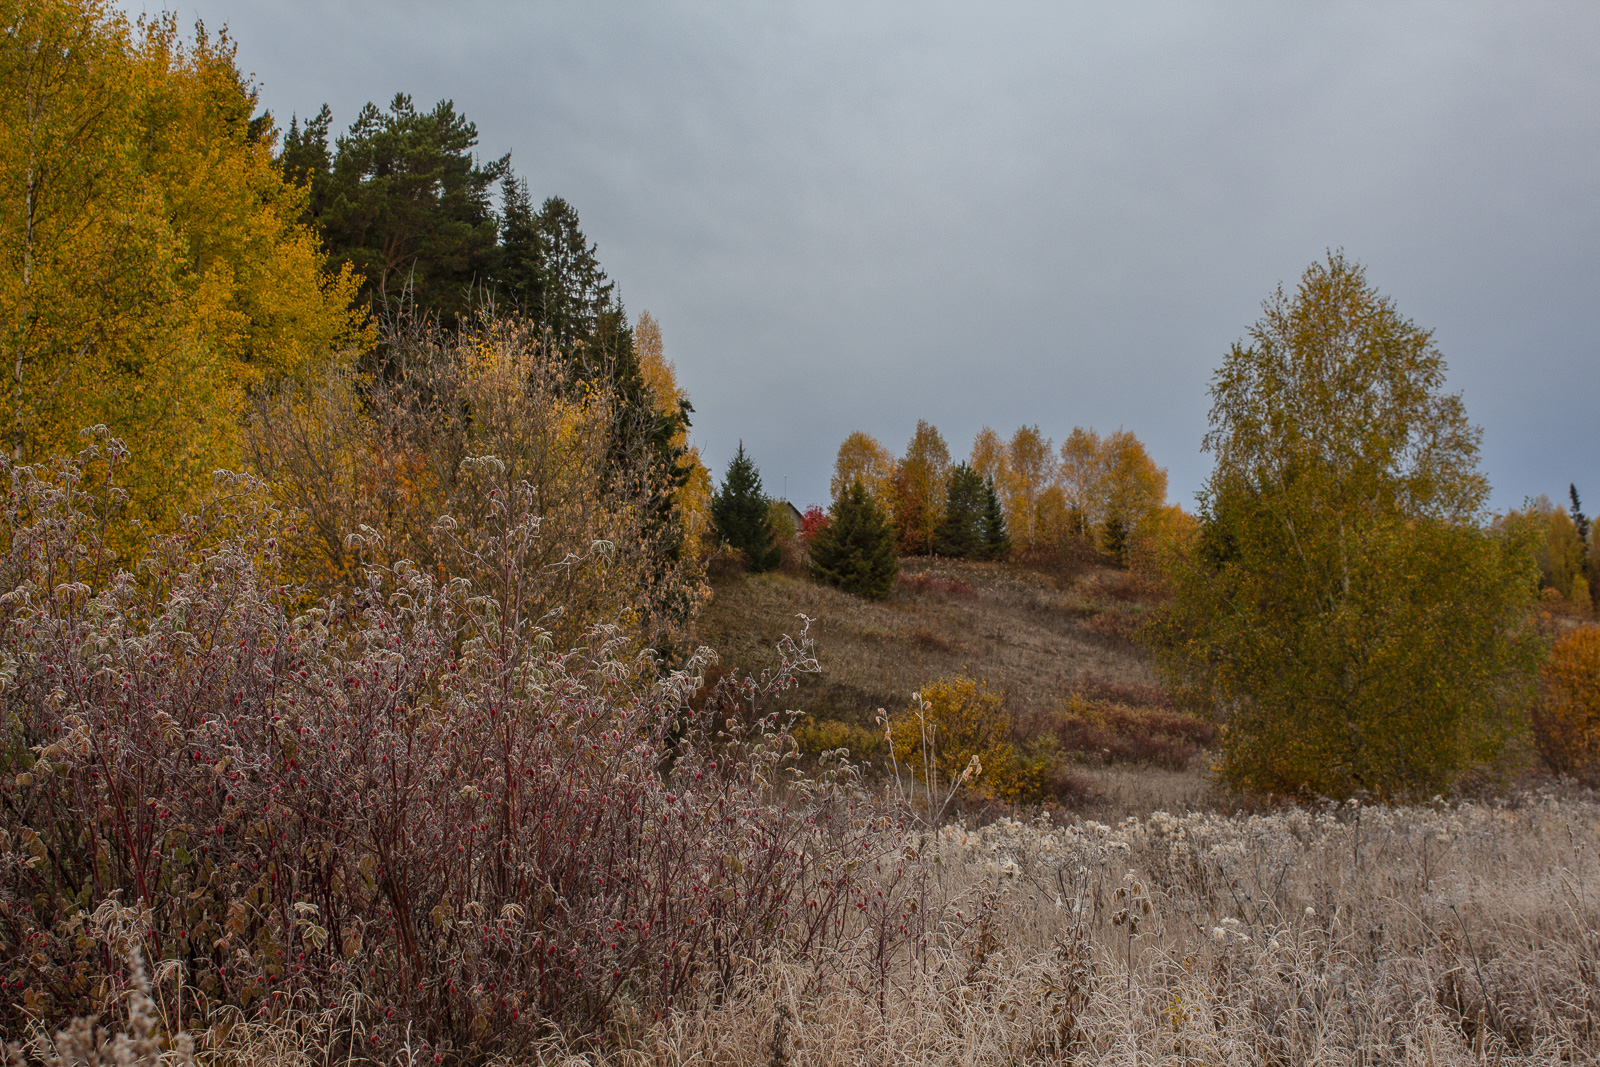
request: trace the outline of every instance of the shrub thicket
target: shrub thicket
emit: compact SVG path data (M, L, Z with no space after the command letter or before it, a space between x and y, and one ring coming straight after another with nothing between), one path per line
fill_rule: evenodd
M611 628L592 628L576 647L556 644L520 591L544 579L532 488L488 499L489 514L453 552L500 583L489 589L407 563L368 567L351 595L303 610L303 592L280 579L285 544L299 535L248 480L224 479L216 499L175 534L152 541L134 573L118 570L103 541L107 517L123 499L113 477L123 457L114 442L51 469L0 467L8 484L0 559L0 978L0 1032L14 1035L104 1010L118 992L110 946L131 935L155 967L182 970L182 998L168 989L160 1008L173 1029L301 1019L337 1009L345 1035L330 1055L387 1058L408 1043L413 1055L514 1053L553 1027L583 1033L610 1020L656 1015L722 990L778 951L814 951L839 932L846 913L886 906L860 879L880 825L852 808L842 784L778 787L777 767L792 746L765 702L811 663L803 647L788 646L782 671L738 690L748 728L693 713L694 674L662 671Z
M502 599L513 596L562 642L575 641L593 623L617 624L656 647L672 644L708 594L697 560L682 550L684 531L676 474L664 463L655 438L661 417L630 403L610 372L580 380L531 320L505 316L467 321L450 331L407 321L386 328L381 372L370 376L339 370L312 384L285 387L258 397L250 424L251 460L279 502L302 515L302 534L283 547L286 567L316 595L339 595L362 581L362 560L393 566L408 560L438 582L457 576ZM477 551L494 538L492 525L523 483L532 487L531 506L539 516L539 537L528 545L527 571L540 579L509 588L505 573L481 569ZM600 544L605 566L571 566ZM363 529L371 534L354 543L348 535Z
M1179 770L1186 768L1197 754L1215 742L1215 725L1186 713L1165 708L1135 706L1115 700L1098 699L1075 693L1035 726L1053 736L1061 752L1097 762L1148 764Z
M1043 787L1044 765L1024 758L1011 742L1011 720L999 696L973 677L960 676L925 685L911 703L891 718L886 727L897 772L911 773L927 787L930 796L942 800L945 794L959 785L995 799L1010 801L1038 800Z

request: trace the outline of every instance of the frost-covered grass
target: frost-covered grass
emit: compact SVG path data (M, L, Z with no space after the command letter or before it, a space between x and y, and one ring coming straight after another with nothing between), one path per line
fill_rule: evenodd
M932 874L928 905L940 915L939 935L878 986L859 946L825 958L789 960L744 998L672 1019L618 1061L771 1063L777 1026L788 1063L1464 1064L1593 1062L1600 1053L1600 865L1600 805L1592 798L1539 795L1500 805L1294 809L1266 815L1156 814L1111 825L1083 820L1063 826L1004 819L979 828L947 827L921 841ZM1133 938L1118 920L1123 888L1138 888L1152 905Z

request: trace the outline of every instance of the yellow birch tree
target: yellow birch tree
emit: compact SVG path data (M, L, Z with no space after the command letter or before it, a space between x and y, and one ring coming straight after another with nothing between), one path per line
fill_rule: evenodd
M1037 509L1040 495L1055 479L1055 457L1053 453L1053 442L1043 436L1038 425L1020 427L1014 434L1007 447L1006 478L999 484L1013 541L1021 548L1036 548L1040 542Z
M887 514L892 508L897 461L892 453L871 436L858 430L847 436L838 451L829 490L834 501L839 502L855 480L859 480L878 506Z
M938 430L925 420L919 420L915 433L896 471L893 513L900 550L904 554L919 555L932 553L935 533L943 517L950 462L948 449Z
M183 40L171 15L133 25L101 0L13 0L0 6L0 262L0 328L7 373L0 377L0 420L13 461L30 462L79 448L79 430L102 423L139 457L129 489L133 515L165 523L207 486L214 468L239 464L244 395L251 386L274 378L315 373L340 351L365 342L349 276L325 274L316 237L299 222L307 193L283 180L272 157L274 134L269 117L252 117L257 96L236 69L233 42L197 27L193 41Z

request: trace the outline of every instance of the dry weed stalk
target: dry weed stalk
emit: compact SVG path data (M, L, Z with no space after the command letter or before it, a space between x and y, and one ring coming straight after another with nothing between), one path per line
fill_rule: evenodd
M145 969L143 954L137 943L128 943L123 950L129 969L127 1000L127 1028L110 1035L93 1017L76 1017L49 1042L41 1036L33 1042L33 1053L44 1067L196 1067L194 1040L186 1033L179 1033L170 1043L170 1052L164 1056L158 1036L157 1005L151 998L151 985ZM0 1054L7 1067L27 1067L30 1043L10 1044L0 1040Z

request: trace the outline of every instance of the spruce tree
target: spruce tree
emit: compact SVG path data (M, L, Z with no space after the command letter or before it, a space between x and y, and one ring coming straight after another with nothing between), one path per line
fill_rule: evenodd
M934 552L939 555L960 558L968 558L983 555L986 505L986 488L983 478L967 464L961 462L951 469L947 489L947 501L943 520L934 535Z
M855 594L881 600L887 598L898 574L895 535L887 517L860 481L856 479L830 509L828 523L811 539L810 552L813 577Z
M1581 542L1588 544L1591 524L1590 520L1583 512L1579 495L1574 483L1569 483L1569 497L1570 501L1569 512Z
M985 480L982 528L982 558L992 560L1002 560L1009 557L1012 546L1003 510L992 476Z
M711 516L717 536L724 543L745 553L752 571L761 572L776 568L782 555L776 544L769 517L769 502L763 491L758 470L745 453L741 441L736 455L730 462L723 483L711 502Z

